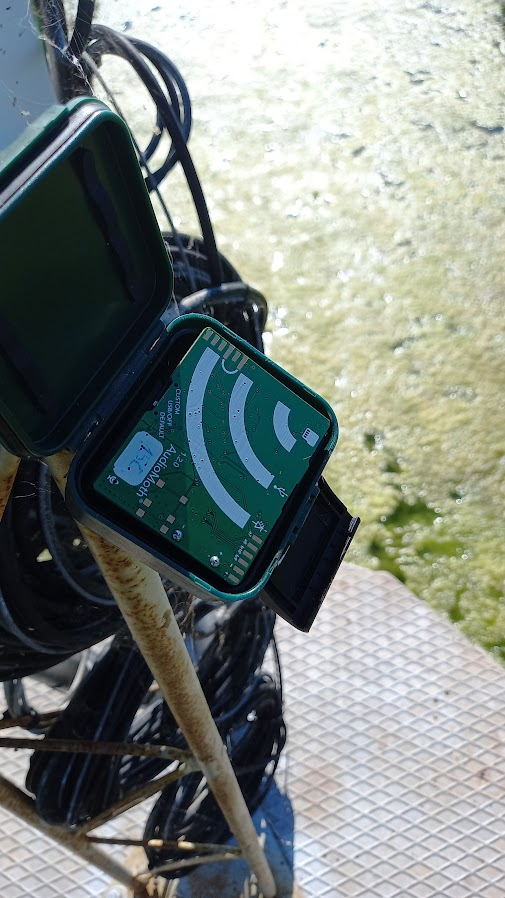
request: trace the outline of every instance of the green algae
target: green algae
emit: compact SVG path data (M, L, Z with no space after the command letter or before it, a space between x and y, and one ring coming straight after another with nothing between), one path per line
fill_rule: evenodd
M505 243L505 143L503 125L505 47L500 7L489 0L456 6L401 0L301 4L301 0L256 3L251 7L225 0L175 12L141 3L131 32L155 43L172 56L187 78L194 104L195 126L190 145L205 187L220 246L244 276L267 294L270 306L268 349L273 358L322 394L333 405L340 423L340 440L327 472L332 486L362 523L348 556L353 562L388 570L500 659L505 659L503 512L505 494L504 364L505 360L503 250ZM179 173L168 178L163 192L182 230L199 231ZM137 127L146 128L147 101L130 97L125 85L121 98ZM128 13L104 2L103 18L117 26Z

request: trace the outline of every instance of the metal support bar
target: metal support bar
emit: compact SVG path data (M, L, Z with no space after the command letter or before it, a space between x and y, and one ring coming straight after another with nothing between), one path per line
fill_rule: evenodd
M80 856L85 862L93 865L115 880L133 890L134 894L143 898L147 898L148 894L145 883L128 873L126 869L90 842L86 836L75 834L63 828L51 826L43 821L36 812L33 800L20 789L9 781L0 775L0 804L20 818L26 823L49 837L62 846Z
M224 848L222 854L208 855L201 857L188 858L162 864L151 871L153 876L183 868L190 868L205 864L216 863L220 863L230 861L235 861L239 859L236 855L227 853Z
M152 876L156 876L161 873L186 867L194 867L208 863L222 862L242 859L242 854L239 848L203 843L188 843L184 841L173 841L154 839L128 839L93 837L88 835L88 841L103 844L134 846L146 848L152 847L172 849L178 851L188 851L188 857L163 864L150 871Z
M14 480L19 466L20 460L18 457L14 456L1 446L0 449L0 522L2 518L5 508L7 504Z
M135 640L205 777L256 879L264 898L276 898L276 885L229 759L211 714L159 575L148 567L130 558L121 550L85 528L81 528L86 542L93 554ZM64 493L72 453L64 451L46 460L60 490Z
M161 758L167 760L191 764L193 757L189 752L168 746L137 743L109 742L103 742L90 740L54 739L46 737L42 740L35 737L23 737L9 736L0 738L0 747L18 749L29 749L35 751L90 754L116 756L123 756ZM191 769L198 769L196 763Z
M28 727L34 723L34 718L32 714L28 714L12 717L7 710L1 720L0 718L0 732L7 729L19 727L21 728ZM45 728L50 726L55 723L60 713L59 709L51 712L42 712L37 714L36 721L37 725Z
M148 839L131 839L114 837L96 836L88 836L88 841L98 844L123 845L128 846L161 848L165 847L170 850L175 850L191 852L200 852L214 855L223 853L223 846L218 844L212 843L189 842L183 839L177 841L173 840L166 840L154 838ZM225 851L227 855L239 858L243 857L238 847L230 846L226 846Z
M196 766L189 763L179 767L174 771L146 784L131 792L108 807L103 811L79 827L77 832L84 833L88 833L113 819L164 788L171 783L181 778L196 769Z

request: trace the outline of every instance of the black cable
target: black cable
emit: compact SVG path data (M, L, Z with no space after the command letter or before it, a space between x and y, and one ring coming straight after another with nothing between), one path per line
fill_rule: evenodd
M152 676L142 656L127 634L123 632L115 637L108 650L96 664L79 687L70 703L47 733L48 737L122 741L126 738L133 718L152 681ZM118 797L119 779L113 774L118 770L121 758L86 754L47 753L35 751L32 756L26 782L27 788L36 795L36 807L39 814L46 822L64 825L70 828L89 819Z
M149 44L136 38L130 38L131 43L142 55L146 57L158 72L167 89L171 102L171 108L176 116L179 128L186 144L190 135L192 120L191 104L188 90L182 75L170 59ZM172 145L163 166L156 172L150 174L148 181L148 189L152 189L150 185L156 183L157 186L177 162L177 155L172 139ZM153 155L160 143L162 138L163 117L158 109L157 129L143 155L147 163Z
M221 285L223 277L213 229L202 188L187 145L192 121L189 92L180 72L168 57L144 41L124 36L105 26L92 24L93 0L80 0L73 36L66 46L66 23L63 9L58 0L48 0L40 5L49 42L58 51L60 66L67 67L70 59L73 63L78 84L74 84L74 94L82 93L82 81L88 85L104 54L120 55L132 66L150 94L157 110L156 128L146 150L139 152L139 161L147 171L146 184L150 191L157 191L160 183L178 160L182 165L200 223L207 254L211 286ZM151 171L148 164L159 145L165 129L170 138L171 145L164 161L157 170ZM150 65L154 68L162 83L157 80ZM66 95L62 98L67 100L70 89L67 84ZM68 72L64 70L62 80L68 79Z
M218 729L224 736L245 697L249 692L252 679L259 670L268 647L273 640L274 615L258 600L230 606L216 606L210 603L198 602L195 606L191 630L186 637L186 645ZM137 742L167 743L180 747L186 747L186 743L170 711L159 697L137 721L130 734L130 740ZM122 790L127 794L139 782L144 782L159 774L166 765L156 759L132 757L125 760L121 770Z
M63 0L34 0L34 9L39 21L41 34L46 41L46 48L53 81L60 101L66 102L73 97L88 93L88 74L82 60L82 54L89 39L95 4L93 0L79 0L72 35L68 41L68 30Z
M208 261L203 240L183 234L179 234L180 240L175 244L170 235L162 234L171 256L174 272L174 293L177 300L180 314L195 312L208 315L218 320L239 336L263 352L263 343L262 334L266 324L268 313L267 303L263 295L255 289L243 283L238 272L221 253L220 258L223 275L223 284L211 288ZM187 267L190 266L193 277L190 285L187 276ZM184 253L180 253L179 242L183 242Z
M73 59L80 59L90 37L95 4L94 0L79 0L75 21L74 30L71 38L66 49L66 54L72 62Z
M249 700L242 705L240 714L235 715L233 723L226 735L226 746L248 809L251 814L259 807L271 784L286 737L280 693L271 679L264 674L256 678ZM144 833L144 839L175 841L182 838L186 841L222 843L227 841L231 835L228 825L202 774L195 773L165 788L150 813ZM180 878L190 872L191 868L176 868L163 873L163 864L178 862L188 854L172 849L148 847L146 851L150 868L168 879Z
M22 727L37 735L44 734L51 725L30 702L27 696L24 679L13 679L4 681L4 693L7 706L6 714L13 722L22 717L31 717L31 722ZM59 710L65 708L90 666L89 661L89 650L84 650L83 652L57 664L53 668L49 668L40 679L53 686L64 689L64 698L58 702ZM59 712L53 707L53 711Z
M47 667L101 640L115 631L121 616L96 565L63 501L52 479L41 480L41 470L48 472L38 461L21 461L0 528L0 675L2 679L27 675L27 667L33 671ZM49 501L54 525L60 530L61 551L65 545L66 579L49 553L43 522L44 508ZM20 650L19 657L11 658L16 647ZM86 589L78 590L79 580L86 585Z
M58 531L58 524L61 520L54 503L55 498L61 509L61 503L58 503L59 494L46 465L41 464L39 474L39 487L38 498L39 518L43 535L53 563L64 580L69 586L86 600L96 604L111 607L115 606L115 601L101 576L95 577L104 588L98 590L95 582L90 592L90 574L97 572L96 565L90 553L87 553L88 559L85 569L77 571L68 552L68 546L61 542ZM72 527L76 533L73 542L82 545L82 539L77 533L77 528ZM63 513L64 520L67 522L71 519L65 509Z
M68 28L63 0L35 0L35 10L41 19L46 38L54 48L58 49L72 64L79 60L90 36L95 4L95 0L79 0L75 18L73 33L68 41Z
M197 289L194 283L192 270L186 258L183 244L179 233L176 228L171 215L159 189L159 185L155 185L154 190L163 212L171 229L170 237L174 240L183 260L188 281L190 288L189 293ZM117 113L126 123L126 118L121 109L114 94L107 83L102 76L96 63L88 54L84 54L88 66L91 73L100 83L106 92L110 102ZM130 130L132 141L138 156L139 163L143 155L135 137L134 133ZM152 173L148 164L148 160L144 158L142 163L149 177ZM174 297L176 305L178 300Z
M0 526L0 681L16 679L47 669L113 634L123 619L96 565L45 466L34 460L22 460ZM56 541L53 549L61 554L58 566L48 550L44 521L45 515L51 515Z
M65 11L61 0L34 0L35 9L39 17L41 34L45 37L53 76L59 97L63 102L81 93L92 93L91 81L93 77L99 80L117 113L126 121L114 95L100 73L98 64L101 60L98 40L94 44L95 60L85 49L91 33L93 3L83 2L78 9L73 37L68 45ZM155 48L144 42L132 39L158 72L166 88L186 142L189 138L191 126L191 104L188 90L181 74L171 60ZM171 141L167 156L157 176L150 170L149 160L161 141L165 129L155 96L153 97L157 110L156 127L146 150L142 152L131 131L131 135L140 162L147 174L146 182L150 190L155 192L172 231L173 240L180 246L178 234L169 211L159 189L159 183L177 161L177 155ZM188 268L188 275L191 282L191 273Z
M252 726L251 716L260 714L263 692L259 692L260 670L268 646L272 639L275 615L258 600L229 605L217 605L205 602L196 602L190 633L185 636L186 644L205 695L222 736L232 753L246 736L245 729L255 733L246 737L250 750L256 744L256 759L253 763L256 787L249 789L251 803L255 801L267 767L272 759L272 747L277 737L270 733L268 745L264 744L264 731ZM148 692L153 678L144 660L128 634L122 633L116 636L106 653L98 660L52 728L47 733L47 737L88 740L144 742L186 747L185 741L169 709L157 694L153 699ZM88 820L115 801L161 773L171 762L164 759L38 752L34 751L26 783L28 790L35 794L37 811L48 823L74 827ZM282 702L279 685L269 680L281 706Z
M149 66L131 40L104 25L94 25L91 34L91 42L88 49L91 56L108 52L115 53L128 61L141 79L152 97L170 136L178 159L183 169L193 200L200 224L208 258L211 285L219 285L222 281L221 267L212 225L202 188L177 117ZM160 172L155 172L147 178L148 186L157 180ZM98 42L96 47L94 40Z
M68 42L68 34L65 10L63 4L63 0L34 0L34 10L39 18L42 31L49 45L63 52L67 46Z
M156 125L149 143L144 151L138 150L140 164L148 171L146 183L150 191L156 188L178 160L172 139L165 161L156 172L149 171L148 164L161 141L164 133L171 135L165 124L159 104L159 92L163 97L162 86L166 87L167 98L185 142L189 139L192 121L191 104L188 89L181 74L170 59L147 43L134 38L125 38L125 46L136 48L141 56L146 58L157 73L161 81L161 85L154 79L159 91L153 93L151 89L152 85L146 85L157 111ZM92 43L85 57L85 61L90 67L94 76L98 77L110 97L111 91L99 72L99 65L104 54L118 55L116 44L99 36ZM138 72L143 81L142 73ZM121 52L122 58L126 58Z

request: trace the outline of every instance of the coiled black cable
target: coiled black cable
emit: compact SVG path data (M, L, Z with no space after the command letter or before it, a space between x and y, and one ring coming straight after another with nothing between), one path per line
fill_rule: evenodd
M159 119L171 138L174 150L174 156L181 164L191 193L199 220L208 258L209 271L212 285L219 285L222 281L222 272L214 232L202 188L178 118L172 106L137 45L146 47L142 42L137 42L103 25L94 25L91 34L91 41L87 51L94 60L106 51L126 59L143 82L156 104ZM146 179L147 188L154 189L166 173L165 168L168 164L168 158L159 171L149 173ZM155 53L154 58L159 65L159 54ZM148 52L152 56L151 47Z
M177 301L179 315L194 312L208 315L218 320L239 336L261 351L264 349L262 335L267 322L268 310L266 299L259 291L245 284L236 270L226 257L220 254L223 282L217 287L211 287L208 263L204 241L198 238L179 233L177 242L168 234L164 233L163 237L171 256L174 272L174 293ZM187 274L188 266L191 271L191 282Z
M152 675L145 661L127 633L123 631L115 637L108 650L95 665L76 692L74 697L47 734L52 738L112 741L126 740L132 720L152 681ZM70 828L89 819L118 797L119 787L118 771L121 759L117 756L107 757L92 754L48 753L34 751L32 756L26 782L27 789L36 795L36 811L48 823L65 825Z
M200 223L207 253L212 285L219 285L223 279L212 225L200 181L187 146L192 122L190 97L182 75L172 61L163 53L146 42L121 34L106 26L92 23L94 3L90 0L80 0L72 39L68 42L65 12L61 0L35 0L42 34L46 38L49 54L53 59L54 76L58 86L61 101L66 101L74 96L93 93L92 82L94 75L101 81L115 106L117 105L112 93L99 74L103 56L110 54L121 57L130 64L149 92L156 109L156 121L151 139L145 150L138 150L140 164L147 172L145 180L149 191L156 191L171 223L171 218L158 189L161 182L178 160L182 165ZM171 141L165 159L156 171L151 171L149 164L165 133ZM172 234L177 241L175 228Z
M155 171L149 171L145 181L149 191L154 190L178 161L181 141L186 145L190 135L192 120L191 103L187 87L181 74L173 62L164 54L145 41L119 34L106 26L94 25L91 31L91 42L87 49L87 53L96 66L100 66L105 55L119 56L127 61L133 68L146 87L156 108L156 122L152 136L146 149L140 152L140 164L146 167L161 143L164 134L168 135L170 143L169 149L163 164ZM147 60L158 75L159 81L145 61Z
M190 630L186 636L186 645L218 729L224 734L231 725L244 697L248 695L252 679L259 670L268 647L272 641L275 615L257 599L231 606L217 606L203 602L195 602ZM130 734L131 741L158 744L170 744L176 747L185 747L186 743L170 711L159 697L135 722ZM156 759L131 757L125 760L121 770L122 790L128 794L138 783L147 781L160 773L165 765ZM280 671L277 671L276 681L281 689Z
M100 641L115 632L122 618L89 552L54 483L46 476L47 470L39 461L21 461L0 528L0 680L19 678L47 668ZM65 560L66 577L62 576L61 565L56 564L49 550L44 525L44 508L49 502L56 541Z
M258 788L250 788L250 801L254 803L272 757L272 746L281 744L283 727L279 721L264 744L265 733L252 726L251 714L257 716L263 704L260 670L268 646L272 640L275 615L257 599L227 606L196 602L186 643L212 713L231 754L241 746L238 758L243 760L243 745L256 745L253 781ZM142 656L126 631L117 634L106 653L100 658L78 688L73 698L46 735L52 738L170 744L176 747L186 747L186 743L170 711L160 697L148 700L152 676ZM35 795L37 812L47 822L72 828L87 821L114 802L155 777L169 765L167 760L142 757L35 752L32 756L26 783L28 789ZM278 676L269 681L281 707L281 684Z
M180 132L186 145L189 139L192 122L191 102L187 87L181 74L173 62L165 55L148 43L135 38L131 38L131 43L155 68L166 88L171 103L170 107L176 120ZM157 187L174 166L179 158L170 130L167 125L162 111L158 105L156 127L152 137L147 147L142 154L141 164L145 166L153 156L161 142L165 130L171 139L170 147L164 162L156 172L149 172L146 181L147 186L150 192Z
M48 468L45 464L39 464L39 479L38 506L40 523L44 539L53 564L65 582L87 601L108 607L115 607L115 601L99 572L91 555L86 549L83 539L68 514L60 493L56 488ZM70 539L64 537L69 526L74 534L71 543L74 553L70 551Z
M286 737L280 692L269 676L261 675L256 678L248 697L242 704L226 734L225 740L228 754L235 770L240 787L251 814L259 807L270 786ZM231 835L228 825L204 777L198 772L166 787L150 813L143 837L148 840L157 839L175 841L183 837L185 841L224 843ZM163 870L163 865L179 861L188 855L173 849L148 847L146 851L150 868L169 879L179 879L190 871L188 867Z

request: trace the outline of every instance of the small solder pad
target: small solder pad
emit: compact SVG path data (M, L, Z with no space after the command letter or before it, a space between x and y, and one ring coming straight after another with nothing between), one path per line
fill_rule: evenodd
M172 545L180 548L236 591L259 555L282 514L286 502L306 474L312 458L328 436L331 424L328 418L211 327L205 328L167 379L167 390L140 419L94 483L95 491L134 517L143 530L154 531Z

